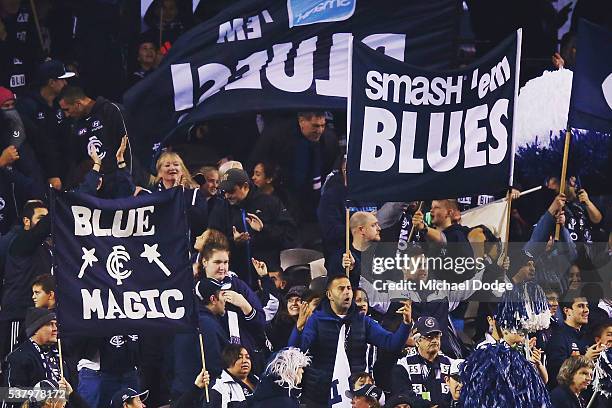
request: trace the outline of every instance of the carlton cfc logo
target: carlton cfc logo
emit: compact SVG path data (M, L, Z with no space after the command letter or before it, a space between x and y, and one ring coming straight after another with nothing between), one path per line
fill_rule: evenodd
M435 323L433 319L433 318L429 317L431 318L427 318L424 323L426 327L430 328L434 327Z
M116 280L117 285L122 285L122 280L126 279L131 275L132 271L124 267L124 263L130 260L130 256L123 245L116 245L118 246L113 246L113 250L107 259L106 264L106 268L108 273L112 278Z
M87 146L87 150L90 155L93 149L94 150L98 153L99 158L102 159L106 156L106 152L101 152L102 148L102 142L95 136L89 137L89 141Z

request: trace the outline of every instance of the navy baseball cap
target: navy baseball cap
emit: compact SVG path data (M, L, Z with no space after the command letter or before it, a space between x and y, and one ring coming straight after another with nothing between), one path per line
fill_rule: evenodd
M195 290L196 296L201 300L207 303L209 298L213 295L222 290L227 290L231 289L231 283L225 283L219 284L215 282L208 278L202 278L196 283Z
M374 399L379 402L384 392L380 388L370 384L367 384L362 387L354 391L346 391L345 395L349 398L353 399L351 398L362 396L369 397Z
M426 336L430 334L437 333L442 333L441 327L436 318L432 317L424 316L426 317L419 317L415 323L414 332L418 334Z
M287 300L291 297L295 297L296 296L302 298L307 288L303 285L295 285L297 286L292 286L288 291L285 297Z
M233 191L234 187L248 183L250 179L248 175L244 170L236 168L231 168L222 176L220 181L219 188L223 191L229 192Z
M50 59L44 62L38 66L36 77L39 83L43 84L50 79L67 79L75 76L75 72L66 71L63 63L57 60Z
M138 397L143 401L147 399L149 392L148 390L139 393L139 392L131 388L122 388L114 394L111 400L110 407L113 408L121 408L125 402L133 398Z

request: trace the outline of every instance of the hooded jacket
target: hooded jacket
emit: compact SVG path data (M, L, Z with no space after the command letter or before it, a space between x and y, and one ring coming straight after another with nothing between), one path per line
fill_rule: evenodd
M389 350L399 352L409 336L410 326L402 323L393 334L381 327L379 323L368 316L362 316L353 302L346 315L343 319L332 311L329 300L324 299L316 310L309 318L301 334L295 328L289 341L289 346L299 347L303 352L308 351L312 358L312 363L305 370L302 383L304 391L304 397L315 402L326 404L329 398L329 394L335 362L338 337L343 324L348 325L345 345L351 373L361 372L365 370L366 364L366 349L367 343Z

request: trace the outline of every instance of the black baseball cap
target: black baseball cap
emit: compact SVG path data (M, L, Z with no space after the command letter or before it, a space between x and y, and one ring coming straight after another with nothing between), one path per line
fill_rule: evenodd
M440 325L436 318L428 316L420 317L416 321L414 329L415 333L426 336L437 332L441 334L442 330Z
M288 291L285 297L287 300L288 298L296 296L302 298L307 288L303 285L297 285L292 287L288 290Z
M50 59L44 62L38 66L36 77L39 83L44 84L50 79L67 79L75 76L75 72L66 71L65 67L63 63L57 60Z
M402 404L406 404L413 408L428 408L432 406L428 401L423 400L417 396L413 393L409 394L403 393L392 396L385 404L385 407L395 408L398 405Z
M111 400L110 407L113 408L121 408L125 402L133 398L138 397L143 401L147 399L149 392L148 390L143 392L139 392L131 388L122 388L114 394Z
M220 283L216 282L211 279L204 277L197 282L195 288L195 292L199 299L207 303L209 298L213 295L222 290L227 290L231 289L231 283L227 282L222 282Z
M219 188L224 191L231 192L237 185L242 185L249 182L249 177L247 173L242 169L235 168L231 168L225 172L221 178Z
M199 172L194 175L193 175L192 179L198 184L201 185L205 183L206 181L206 179L203 173Z
M372 398L379 402L383 394L383 390L371 384L367 384L362 387L356 390L352 391L346 391L345 395L351 399L355 397L363 396Z

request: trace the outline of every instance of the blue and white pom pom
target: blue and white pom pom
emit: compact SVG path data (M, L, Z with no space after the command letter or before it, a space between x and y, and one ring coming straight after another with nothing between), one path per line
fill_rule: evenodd
M598 392L606 398L612 398L612 348L608 348L605 352L601 353L596 363L593 384L593 388L595 392Z
M460 398L463 407L510 408L552 408L548 391L534 365L527 361L522 353L509 347L507 343L499 342L474 351L461 366L460 377L463 385Z
M540 330L549 328L551 315L548 303L543 290L537 283L529 281L514 286L512 290L504 292L501 302L498 306L497 312L495 318L498 327L515 331L522 330L526 330L531 333Z
M527 282L524 286L525 302L527 317L528 318L522 319L523 328L530 333L549 328L552 317L547 299L543 290L536 282Z

